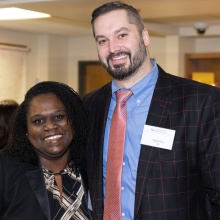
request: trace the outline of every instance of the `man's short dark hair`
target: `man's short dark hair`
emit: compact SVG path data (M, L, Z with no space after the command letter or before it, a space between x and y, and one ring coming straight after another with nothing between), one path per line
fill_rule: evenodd
M96 19L100 16L112 11L119 10L125 10L127 13L129 23L134 24L136 25L140 34L141 34L144 28L144 24L142 19L137 9L130 5L128 5L120 1L113 1L115 2L111 2L104 4L101 6L95 9L92 14L92 20L91 20L93 36L95 36L94 27L94 23Z

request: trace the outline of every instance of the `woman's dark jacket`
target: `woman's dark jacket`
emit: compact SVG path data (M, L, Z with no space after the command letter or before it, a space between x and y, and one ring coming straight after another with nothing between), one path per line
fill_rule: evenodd
M45 185L43 173L39 162L36 166L35 164L24 162L20 162L13 157L8 153L0 150L0 220L50 220L50 210L47 191ZM80 172L83 182L86 197L87 199L87 183L85 174L82 172Z

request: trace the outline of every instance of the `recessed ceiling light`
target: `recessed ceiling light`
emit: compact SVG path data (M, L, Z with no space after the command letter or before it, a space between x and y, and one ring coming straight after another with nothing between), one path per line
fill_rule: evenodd
M42 13L28 10L12 7L10 8L0 8L0 20L9 20L30 19L43 18L52 17L48 14Z

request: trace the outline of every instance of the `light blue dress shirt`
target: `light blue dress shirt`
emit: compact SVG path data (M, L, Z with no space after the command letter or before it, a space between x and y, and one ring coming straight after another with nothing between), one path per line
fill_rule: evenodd
M158 76L158 68L155 62L151 61L153 68L143 79L136 84L130 88L132 90L133 94L126 103L127 107L127 121L126 136L124 150L124 156L122 176L122 212L123 220L130 220L134 219L134 210L135 196L136 180L139 157L141 145L140 145L143 129L146 122L151 101ZM105 137L103 153L103 169L104 197L105 195L106 171L107 157L108 147L108 143L110 128L111 121L113 112L116 105L116 97L115 93L119 88L113 80L112 83L112 96L108 114L105 133Z

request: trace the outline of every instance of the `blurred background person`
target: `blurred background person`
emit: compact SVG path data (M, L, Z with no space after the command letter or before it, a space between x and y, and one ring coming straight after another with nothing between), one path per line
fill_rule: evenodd
M37 84L30 89L25 96L25 100L21 104L14 115L12 122L12 137L11 141L0 153L0 220L10 219L37 220L85 219L89 219L89 213L87 209L87 183L84 158L87 136L87 116L85 112L83 103L77 93L71 88L65 84L56 82L46 81Z
M11 121L12 116L14 112L17 108L20 105L15 101L10 99L0 100L0 149L1 149L8 143L10 135Z

